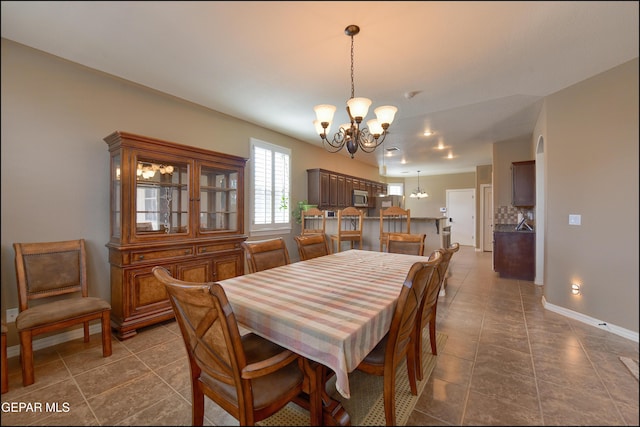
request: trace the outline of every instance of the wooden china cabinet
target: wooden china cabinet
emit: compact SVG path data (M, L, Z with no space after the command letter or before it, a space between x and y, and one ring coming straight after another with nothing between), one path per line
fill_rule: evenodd
M151 269L157 265L165 267L173 276L186 281L216 281L244 274L244 262L241 244L247 237L244 233L244 170L247 159L119 131L104 138L110 149L110 240L108 244L111 280L111 322L120 340L136 336L136 330L174 317L164 286L156 280Z

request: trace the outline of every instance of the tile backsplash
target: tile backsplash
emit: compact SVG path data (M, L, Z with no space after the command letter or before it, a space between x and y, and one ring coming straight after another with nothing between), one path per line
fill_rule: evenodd
M528 218L530 225L534 217L534 209L527 209L517 208L513 206L509 205L510 206L498 206L494 214L495 215L494 220L494 225L507 224L518 224L518 213L522 213L526 217Z

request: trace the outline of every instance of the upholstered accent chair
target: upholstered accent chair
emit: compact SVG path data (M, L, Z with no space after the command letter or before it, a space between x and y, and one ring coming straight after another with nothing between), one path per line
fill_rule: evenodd
M112 353L110 316L111 308L109 303L101 298L89 296L87 277L85 240L81 239L74 240L39 243L14 243L15 257L19 302L19 313L16 319L16 327L19 335L23 385L27 386L35 382L32 341L34 336L41 334L64 329L77 324L83 324L85 342L89 342L89 322L96 320L101 322L103 356L108 358Z

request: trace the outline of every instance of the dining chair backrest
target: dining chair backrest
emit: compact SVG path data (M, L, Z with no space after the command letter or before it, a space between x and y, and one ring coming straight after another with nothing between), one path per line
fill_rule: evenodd
M459 242L454 242L449 247L440 249L443 253L443 265L439 268L441 288L445 286L445 282L446 282L449 270L450 262L453 256L459 249Z
M437 308L438 298L442 284L445 279L448 266L452 255L456 250L441 249L433 251L429 257L430 260L436 257L442 258L441 259L429 285L416 323L416 332L417 344L415 348L416 355L417 379L421 381L423 377L422 366L422 356L423 352L422 347L422 331L428 324L429 328L430 343L432 354L437 356L436 330Z
M190 365L192 393L192 425L203 425L204 409L204 394L238 420L240 425L251 425L275 413L295 398L302 390L304 375L298 363L299 356L253 333L241 335L236 318L222 286L217 283L204 283L186 282L173 278L164 267L157 266L152 269L155 278L165 287L185 344Z
M293 236L297 243L300 260L306 260L322 256L329 255L329 250L325 234L312 234L310 235Z
M325 212L317 208L310 208L306 210L302 210L300 214L301 220L301 235L316 234L320 234L324 235L326 227L326 221Z
M403 209L397 206L392 206L388 208L380 210L380 231L379 235L380 243L380 252L384 251L386 246L389 233L404 233L408 234L411 233L411 220L410 209Z
M363 212L354 207L348 207L338 211L337 216L337 229L336 234L331 235L331 250L333 251L334 243L335 241L337 247L336 252L341 252L342 242L350 242L351 249L357 241L360 249L362 249L363 228L364 216Z
M250 273L261 271L280 266L289 264L290 260L287 248L284 240L282 237L273 239L257 241L246 241L242 243Z
M387 237L387 252L405 254L424 256L424 245L426 234L391 233L389 233Z

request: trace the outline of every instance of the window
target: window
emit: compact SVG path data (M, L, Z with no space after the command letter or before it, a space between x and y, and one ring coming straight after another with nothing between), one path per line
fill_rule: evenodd
M387 186L388 195L400 195L400 196L404 195L403 183L388 183Z
M250 142L251 156L251 181L252 185L251 192L252 196L251 205L251 232L278 230L291 230L290 199L290 153L289 149L251 138Z

